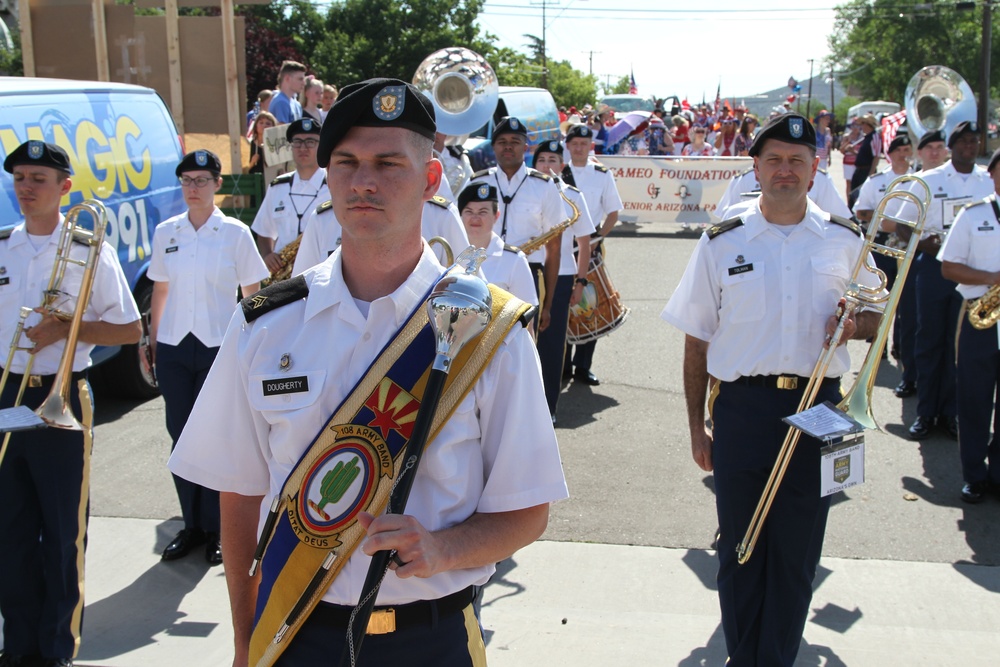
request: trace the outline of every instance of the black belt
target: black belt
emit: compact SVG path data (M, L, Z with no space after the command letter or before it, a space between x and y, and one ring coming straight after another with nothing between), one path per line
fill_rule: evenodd
M28 387L35 388L46 386L51 386L57 376L55 374L45 375L33 374L28 376ZM20 386L25 376L22 374L12 372L8 374L8 381ZM87 370L72 372L71 379L74 382L87 378ZM1 374L3 369L0 369Z
M754 376L743 376L735 379L730 383L756 387L763 387L775 389L794 390L800 388L804 389L809 382L809 378L795 375L756 375ZM835 383L839 383L841 378L823 378L822 384Z
M436 600L418 601L401 605L386 607L376 607L368 626L367 634L383 634L415 627L425 627L433 625L437 620L460 612L473 602L475 594L474 587L470 587ZM310 616L310 620L325 625L343 629L347 628L354 607L343 606L320 602Z

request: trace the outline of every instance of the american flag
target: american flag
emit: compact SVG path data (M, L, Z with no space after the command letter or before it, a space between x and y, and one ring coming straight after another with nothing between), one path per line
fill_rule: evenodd
M636 82L634 76L634 72L630 72L630 79L629 94L637 94L637 87Z
M717 91L715 100L714 105L714 113L718 114L721 104L721 80L717 87Z
M882 155L887 158L886 151L897 133L899 128L906 120L906 111L903 110L894 114L883 117L881 124L882 128L881 135L881 141ZM876 155L880 153L873 150Z

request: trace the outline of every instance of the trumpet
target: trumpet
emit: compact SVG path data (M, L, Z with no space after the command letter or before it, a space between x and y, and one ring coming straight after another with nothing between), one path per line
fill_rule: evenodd
M846 321L856 311L864 307L884 304L883 316L855 382L837 407L866 428L879 429L871 410L871 393L894 314L899 302L907 273L914 258L926 217L926 209L930 199L930 192L924 180L912 175L906 175L891 182L875 210L838 313L839 319L834 333L818 359L796 412L802 412L813 406L824 378L843 336ZM738 564L745 564L751 556L766 518L802 433L799 429L790 426L744 537L736 549ZM909 228L912 233L905 249L899 249L876 243L874 239L884 218ZM887 277L871 260L870 252L876 252L900 260L897 278L891 290L886 294ZM916 206L918 214L914 222L893 217L886 214L887 206L897 200L908 201ZM876 276L880 285L873 288L859 283L861 270L867 270ZM910 191L896 189L910 180L925 189L926 195L923 199Z
M572 212L570 217L541 234L530 239L516 249L528 255L540 249L552 239L560 235L567 229L578 221L580 214L579 207L560 190L560 195L563 199L570 207Z
M95 200L88 200L71 208L64 220L49 281L38 309L70 323L70 327L51 391L38 409L33 412L45 426L80 431L84 428L72 413L69 397L76 347L85 311L89 302L107 225L107 215L103 204ZM5 389L14 357L18 351L32 352L33 347L19 345L26 320L35 309L25 306L20 309L19 317L0 380L0 394ZM67 295L61 290L69 265L83 266L83 274L74 309L68 311L61 309L61 302ZM31 410L21 405L30 377L35 357L29 354L12 411L23 413ZM73 259L70 254L74 242L85 245L88 250L86 259ZM80 218L86 214L95 222L91 231L81 225ZM1 463L11 436L8 430L0 447Z

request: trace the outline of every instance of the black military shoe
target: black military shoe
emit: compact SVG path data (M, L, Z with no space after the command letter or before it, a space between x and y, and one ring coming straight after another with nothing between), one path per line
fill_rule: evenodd
M207 545L206 543L205 558L210 565L217 565L223 563L220 539L218 533L206 533Z
M47 659L43 659L40 663L36 663L41 667L73 667L73 661L68 658L49 658Z
M905 398L913 396L916 392L916 386L914 382L901 381L895 388L893 391L894 395L899 398Z
M989 489L989 483L985 481L978 481L980 482L966 483L961 490L961 500L970 504L979 504L985 499L985 495Z
M939 418L938 423L943 424L949 435L954 439L958 439L959 429L958 420L956 416L950 416L944 415Z
M161 559L165 561L175 560L184 557L194 548L204 543L206 538L204 533L200 530L196 529L185 529L180 531L171 543L164 549Z
M9 654L7 652L0 654L0 667L32 667L38 664L40 659L36 656L25 656Z
M591 371L582 371L578 370L573 374L576 381L589 386L596 386L600 385L600 380Z
M918 416L917 418L909 428L909 435L912 440L921 440L928 437L935 420L929 417Z

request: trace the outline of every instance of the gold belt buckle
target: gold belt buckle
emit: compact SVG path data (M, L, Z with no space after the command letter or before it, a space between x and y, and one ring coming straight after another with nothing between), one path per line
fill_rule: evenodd
M366 631L366 635L376 635L392 633L396 631L395 610L391 608L389 609L377 610L373 611L368 623Z
M28 386L31 388L38 388L42 387L42 379L40 375L29 375L28 382Z
M777 379L777 388L783 390L793 390L797 389L798 383L798 376L779 376Z

